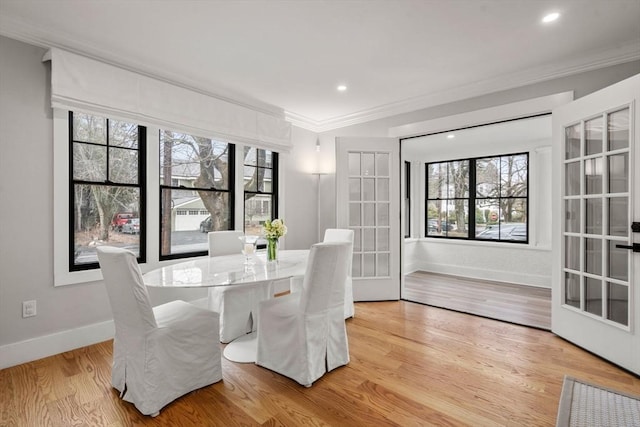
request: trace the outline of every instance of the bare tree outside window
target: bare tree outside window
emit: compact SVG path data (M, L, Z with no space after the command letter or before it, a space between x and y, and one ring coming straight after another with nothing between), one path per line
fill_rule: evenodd
M145 202L146 196L145 158L146 128L133 123L106 118L91 114L69 112L70 180L70 195L72 202L70 221L70 271L98 267L95 246L106 244L126 248L137 254L139 262L145 262ZM234 169L235 145L209 138L168 130L161 130L159 134L160 152L160 258L164 259L205 254L207 250L207 231L234 229L233 217ZM277 153L247 146L244 152L245 213L258 235L264 220L274 218L277 193Z
M97 267L96 246L106 244L128 248L141 257L145 253L141 239L140 227L129 235L123 235L122 228L128 219L140 217L141 209L140 200L144 190L144 178L140 176L141 163L144 159L140 135L144 135L145 129L135 124L106 118L84 113L73 112L69 114L70 131L70 149L72 154L71 171L72 187L71 196L74 208L70 218L71 222L70 269L75 270Z
M244 230L247 235L260 235L262 231L262 226L266 220L274 219L277 215L276 209L277 185L277 153L255 147L245 146L244 151L243 171L244 191Z
M528 181L528 154L516 154L476 160L476 237L480 239L526 241L528 233L527 223Z
M207 253L207 232L233 229L233 201L235 145L229 143L176 131L160 130L161 245L161 258L182 257ZM245 192L245 231L249 234L260 234L262 223L273 216L273 202L275 195L274 171L277 164L277 154L270 151L246 146L243 153L243 177Z
M207 250L207 232L212 231L233 229L232 189L233 177L232 172L234 145L224 142L180 132L160 130L161 236L161 256L169 256L179 254L201 253Z
M464 238L468 236L469 160L427 164L427 236L459 237Z
M427 236L520 242L528 242L528 154L523 153L485 158L441 162L427 164L427 197L426 204Z

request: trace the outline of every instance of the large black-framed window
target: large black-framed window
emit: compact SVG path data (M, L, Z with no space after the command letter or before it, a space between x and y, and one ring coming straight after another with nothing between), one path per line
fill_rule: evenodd
M146 128L137 124L86 113L69 111L69 271L77 271L99 268L95 247L102 245L123 247L135 253L139 262L146 262L145 216L146 184L145 160Z
M160 130L159 140L160 146L160 231L160 260L204 255L208 253L208 231L234 230L234 181L235 145L230 143L170 130Z
M404 200L404 214L405 234L405 238L409 238L411 235L411 163L405 160L404 165L404 179L405 183Z
M528 243L529 228L528 211L529 199L528 195L529 153L510 154L428 163L426 165L426 237L509 242L516 243Z
M262 232L262 226L266 220L272 220L278 217L278 153L260 148L245 145L244 149L243 172L244 194L244 228L245 234L259 236Z

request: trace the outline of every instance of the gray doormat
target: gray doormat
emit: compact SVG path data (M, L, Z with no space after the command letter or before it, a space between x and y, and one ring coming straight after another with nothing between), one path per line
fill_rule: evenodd
M640 427L640 396L634 396L565 376L559 406L556 427L572 426L581 427L593 426L604 427L608 426L615 427Z

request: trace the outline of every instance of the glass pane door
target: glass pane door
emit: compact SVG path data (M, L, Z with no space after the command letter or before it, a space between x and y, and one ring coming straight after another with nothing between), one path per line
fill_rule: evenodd
M354 248L352 269L354 301L381 301L398 300L400 296L401 270L400 265L401 253L400 244L401 240L400 219L401 206L400 181L400 145L398 139L379 137L336 137L336 227L354 230Z
M386 152L372 152L348 151L348 173L349 191L348 196L349 228L354 230L353 277L388 277L390 272L390 155Z
M630 200L630 107L623 107L581 121L565 128L564 143L563 245L564 249L562 306L628 329L630 320L629 311L631 251L618 247L631 245L629 222Z

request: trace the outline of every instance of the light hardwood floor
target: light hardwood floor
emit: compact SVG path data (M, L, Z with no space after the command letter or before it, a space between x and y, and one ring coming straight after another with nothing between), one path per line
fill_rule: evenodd
M111 341L94 345L0 371L0 425L24 427L49 426L261 426L381 426L386 425L409 426L437 425L460 426L554 426L564 374L630 393L640 394L639 378L545 331L403 301L356 304L356 317L347 321L352 362L325 375L310 388L305 388L286 378L252 364L236 364L223 359L223 381L188 394L165 407L157 418L142 417L131 404L121 401L110 385Z
M437 307L444 308L543 329L551 331L551 289L459 277L434 273L419 271L405 275L405 285L402 298L408 300Z

